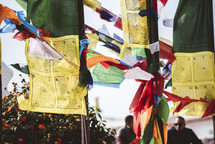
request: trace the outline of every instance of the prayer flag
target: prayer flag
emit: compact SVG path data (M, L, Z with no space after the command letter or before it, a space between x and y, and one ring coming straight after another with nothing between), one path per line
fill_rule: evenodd
M58 0L45 1L35 0L28 0L27 7L27 20L31 20L32 24L36 27L46 30L50 31L50 37L58 37L68 35L78 35L78 17L76 0L64 0L63 2Z
M87 86L85 87L78 86L79 78L79 68L80 64L79 53L79 49L78 36L65 36L63 37L53 38L49 38L49 43L53 45L51 46L62 54L65 58L61 60L51 60L37 57L29 56L31 45L31 41L27 40L26 45L26 54L27 62L29 67L30 75L30 90L29 95L30 93L29 99L25 99L23 95L19 97L19 107L24 110L34 111L39 112L53 113L70 114L81 114L86 115L86 110L84 97L87 93Z
M133 1L121 0L121 10L122 18L123 30L124 42L124 46L120 54L120 59L123 59L124 57L124 53L126 48L130 47L143 48L149 48L148 43L149 45L149 34L147 17L140 17L138 13L139 13L140 10L146 10L147 8L147 6L146 1L142 0L137 1Z
M212 7L212 1L206 1L198 0L194 1L184 0L180 0L178 6L174 19L173 44L173 51L176 58L173 64L172 73L172 92L177 95L183 98L190 97L190 99L198 100L201 98L210 101L215 97L215 76L214 53L213 26ZM198 116L203 115L209 103L197 102L192 102L181 110L178 114L181 115ZM181 105L177 102L173 108L170 109L172 113L176 107Z
M29 99L26 99L22 96L18 98L19 103L19 107L24 110L34 111L39 112L56 113L65 114L81 114L86 115L86 108L84 96L88 95L87 94L87 89L88 85L80 86L80 74L80 65L78 29L78 25L77 0L66 0L62 2L57 0L48 1L32 0L28 0L27 13L27 20L32 22L35 27L46 30L50 31L50 36L48 40L47 44L51 45L63 58L61 60L53 58L52 60L33 56L29 56L30 50L34 46L34 43L38 41L32 40L27 40L26 45L26 57L29 68L30 74L30 86ZM38 48L42 45L36 44ZM50 54L50 51L44 50ZM53 55L50 56L54 57Z

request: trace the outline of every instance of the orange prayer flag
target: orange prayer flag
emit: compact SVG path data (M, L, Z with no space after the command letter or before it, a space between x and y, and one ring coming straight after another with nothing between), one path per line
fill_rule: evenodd
M167 144L167 140L168 128L168 123L167 125L163 123L163 134L164 140L164 144Z
M16 15L14 11L7 7L1 6L0 7L0 25L5 17L6 18L7 18L14 22L16 25L21 25L22 24L18 17Z
M154 121L153 132L153 136L156 140L158 138L158 134L157 131L158 131L156 123L156 118Z
M97 64L98 63L105 61L114 62L112 63L120 64L120 61L114 59L103 55L98 55L100 56L95 56L88 59L87 60L87 65L90 69L91 68Z

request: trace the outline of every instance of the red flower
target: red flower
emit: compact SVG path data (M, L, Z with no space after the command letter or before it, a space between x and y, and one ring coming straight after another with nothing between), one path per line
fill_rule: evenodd
M24 142L24 139L22 138L18 138L19 143L20 142Z
M12 107L8 107L8 111L7 109L8 112L11 111Z
M25 122L28 120L24 117L21 117L20 119Z
M61 139L58 138L57 140L57 144L61 144Z
M17 109L17 113L21 113L22 111L23 110Z
M29 97L29 95L28 94L24 94L24 96L27 100Z
M45 125L43 124L39 124L38 127L40 129L44 129L45 127Z
M9 129L11 127L7 124L3 124L4 126L3 125L4 129Z
M2 119L3 124L6 120L7 119Z

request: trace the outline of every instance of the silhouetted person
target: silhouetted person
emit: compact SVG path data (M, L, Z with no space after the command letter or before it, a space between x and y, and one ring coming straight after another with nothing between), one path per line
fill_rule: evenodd
M180 116L178 116L175 120L174 125L175 126L171 128L168 132L168 139L167 144L202 144L202 143L191 129L185 127L186 124L184 118Z
M116 138L117 144L128 144L136 138L136 135L133 130L133 116L129 115L127 117L126 115L125 122L125 126L124 128L120 130L118 137Z

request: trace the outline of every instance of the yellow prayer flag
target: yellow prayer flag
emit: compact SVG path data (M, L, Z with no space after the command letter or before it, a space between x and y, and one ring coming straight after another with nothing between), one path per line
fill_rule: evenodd
M191 99L195 99L200 100L198 99L202 98L210 102L212 98L215 99L215 73L214 56L214 52L204 51L203 52L189 53L175 53L176 60L174 61L172 71L172 92L177 95L181 97L189 96ZM203 102L193 102L186 106L178 113L179 115L200 116L204 113L208 104ZM171 108L172 113L179 103L180 102L176 102L175 104L174 102L175 107Z
M121 0L121 4L122 22L123 27L124 45L124 50L123 48L122 51L120 58L123 58L124 56L124 52L123 54L125 48L129 47L144 48L149 48L149 36L148 31L147 16L143 17L139 16L139 11L142 10L146 10L146 0L140 0L136 1L130 0Z
M81 114L86 115L86 108L84 96L86 96L87 92L87 86L85 87L78 86L79 78L79 69L80 65L79 50L79 40L78 35L70 35L56 38L49 38L49 44L64 57L62 60L53 60L45 59L37 57L29 56L30 44L29 40L26 41L26 57L29 68L30 74L30 86L29 99L25 99L24 96L18 97L19 105L20 109L38 112L52 113L67 114Z

